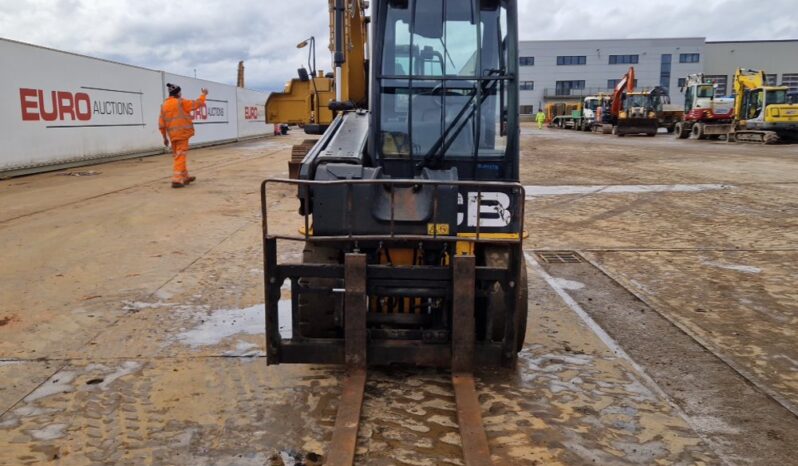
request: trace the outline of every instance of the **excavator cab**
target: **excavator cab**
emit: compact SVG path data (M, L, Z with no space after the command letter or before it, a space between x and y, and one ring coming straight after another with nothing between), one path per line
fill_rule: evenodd
M776 106L789 104L787 93L787 88L773 88L765 87L751 90L745 89L743 97L743 113L747 120L753 120L762 119L762 110L772 105Z
M734 77L735 103L735 120L729 138L733 138L740 142L748 142L770 144L785 140L793 140L798 139L798 105L789 103L788 93L790 88L783 86L767 86L767 74L762 70L738 69Z

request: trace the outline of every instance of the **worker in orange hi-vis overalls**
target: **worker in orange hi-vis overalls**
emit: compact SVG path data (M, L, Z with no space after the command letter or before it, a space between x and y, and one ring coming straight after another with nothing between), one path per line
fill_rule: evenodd
M173 165L172 188L181 188L196 180L195 176L189 176L187 166L187 154L189 146L189 140L195 133L192 118L192 112L204 106L208 92L206 88L201 89L201 94L197 100L182 99L181 87L171 84L167 84L169 96L162 105L159 121L159 128L163 136L164 145L168 148L171 140L173 156Z

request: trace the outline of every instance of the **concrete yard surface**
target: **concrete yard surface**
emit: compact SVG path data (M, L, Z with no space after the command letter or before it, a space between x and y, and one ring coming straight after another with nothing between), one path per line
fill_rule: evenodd
M522 126L522 183L527 187L526 216L530 314L525 345L515 368L482 370L477 375L477 391L495 464L786 464L798 456L798 291L798 146L760 146L677 140L662 134L655 138L616 137L557 130L538 130ZM4 252L0 290L0 465L55 464L318 465L331 438L343 372L338 366L265 365L260 182L267 177L286 177L291 145L306 138L296 130L290 135L191 151L188 166L198 182L178 191L170 188L171 156L148 157L0 181L0 246ZM463 465L453 392L448 372L396 367L369 369L355 463L377 465ZM269 214L279 231L295 231L303 223L290 190L269 196ZM545 251L572 252L578 263L547 262ZM300 259L301 244L282 248L282 259Z

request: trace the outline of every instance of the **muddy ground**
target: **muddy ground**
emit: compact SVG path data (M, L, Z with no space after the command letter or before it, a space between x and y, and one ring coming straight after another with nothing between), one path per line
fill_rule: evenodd
M789 464L798 454L798 292L798 251L798 146L766 147L656 138L616 137L523 127L522 183L526 186L530 315L525 346L515 370L480 372L477 386L494 461L502 464ZM298 134L193 151L189 166L200 182L184 190L169 189L170 158L151 157L0 181L0 304L0 464L320 464L334 421L341 371L336 367L266 366L264 358L262 265L258 192L262 178L286 175L290 146L304 137ZM357 464L462 464L453 393L446 372L383 368L370 372L358 446ZM269 207L277 227L289 231L300 225L289 191L272 194ZM579 263L549 263L539 253L546 251L574 251ZM282 259L298 259L300 248L288 244L281 252Z

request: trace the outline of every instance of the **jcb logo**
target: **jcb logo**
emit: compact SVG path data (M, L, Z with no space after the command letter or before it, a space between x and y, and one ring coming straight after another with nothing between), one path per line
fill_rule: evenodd
M501 192L467 192L467 203L464 210L462 207L464 203L464 199L462 194L458 194L458 204L461 208L458 214L458 225L463 225L465 220L467 227L475 227L479 224L480 228L484 227L491 228L503 228L509 226L512 221L512 214L510 209L511 201L508 194Z

